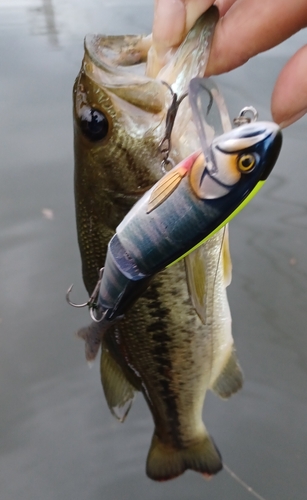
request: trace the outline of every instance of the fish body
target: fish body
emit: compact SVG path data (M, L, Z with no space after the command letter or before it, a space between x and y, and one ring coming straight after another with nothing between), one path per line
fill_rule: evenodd
M209 475L217 473L222 467L221 457L202 420L202 410L206 392L209 388L225 399L242 386L242 374L236 358L231 331L231 319L225 290L231 279L231 263L229 254L227 229L223 229L178 263L162 271L151 279L150 285L132 306L126 310L123 318L108 325L107 330L102 323L93 323L78 333L86 342L86 355L89 360L94 358L101 342L101 380L108 405L118 419L123 420L128 412L136 390L142 392L153 416L155 428L146 466L147 475L154 480L168 480L190 469ZM165 119L172 97L161 79L167 82L179 96L186 92L190 79L203 75L218 14L217 8L212 7L197 22L166 66L155 79L146 76L146 59L149 46L148 39L136 36L108 37L101 36L87 37L85 43L85 55L74 89L75 173L75 196L77 227L84 282L89 295L93 293L107 254L108 244L121 222L132 207L162 176L159 146L164 134ZM188 99L184 99L180 106L173 129L171 159L178 164L201 147Z

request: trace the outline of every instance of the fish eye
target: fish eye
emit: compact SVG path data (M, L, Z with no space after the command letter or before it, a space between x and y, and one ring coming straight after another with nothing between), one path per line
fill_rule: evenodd
M256 158L254 154L242 154L238 159L237 163L239 171L243 173L248 173L252 171L256 164Z
M87 106L83 106L80 111L80 126L83 133L90 141L95 142L99 141L103 139L108 135L109 129L109 122L105 114L95 108L91 108Z

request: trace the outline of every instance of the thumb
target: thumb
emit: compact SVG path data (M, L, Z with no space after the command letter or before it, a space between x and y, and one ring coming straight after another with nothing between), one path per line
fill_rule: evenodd
M286 127L296 121L307 112L307 44L295 53L282 70L276 82L272 95L271 110L273 118L282 128Z

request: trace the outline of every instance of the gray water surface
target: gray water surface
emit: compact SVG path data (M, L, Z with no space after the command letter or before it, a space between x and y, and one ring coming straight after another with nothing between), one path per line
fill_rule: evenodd
M90 370L85 363L83 346L72 334L88 321L87 311L74 311L65 303L65 291L71 282L75 283L74 298L81 301L85 297L74 220L71 91L83 57L83 37L87 32L113 34L150 32L154 1L54 0L1 0L0 5L0 144L0 212L1 216L0 249L0 500L67 500L170 499L247 500L253 498L224 471L207 483L199 474L188 472L176 480L161 484L150 481L145 474L145 462L153 428L151 416L141 396L136 401L124 425L118 424L110 414L101 391L98 362ZM210 394L207 398L204 411L206 424L222 453L226 464L267 500L307 499L307 200L307 118L284 131L284 145L278 164L263 190L231 224L231 247L234 269L229 295L233 318L233 332L246 379L243 390L226 403ZM252 104L258 109L261 119L270 119L270 96L277 74L289 56L303 43L307 32L303 32L272 51L257 57L240 69L217 78L233 118L244 105Z

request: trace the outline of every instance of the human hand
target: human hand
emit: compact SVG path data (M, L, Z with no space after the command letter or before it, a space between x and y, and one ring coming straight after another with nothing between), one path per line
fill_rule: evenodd
M221 17L217 24L214 36L209 60L206 72L206 76L222 73L238 67L255 55L279 44L301 29L307 26L307 5L306 0L253 0L218 0L214 3L219 7ZM214 0L155 0L155 13L153 29L153 45L156 55L157 64L162 66L165 58L170 50L179 45L198 17L213 4ZM286 64L279 75L272 94L271 108L273 119L283 127L287 126L297 120L307 112L307 45L301 48Z

